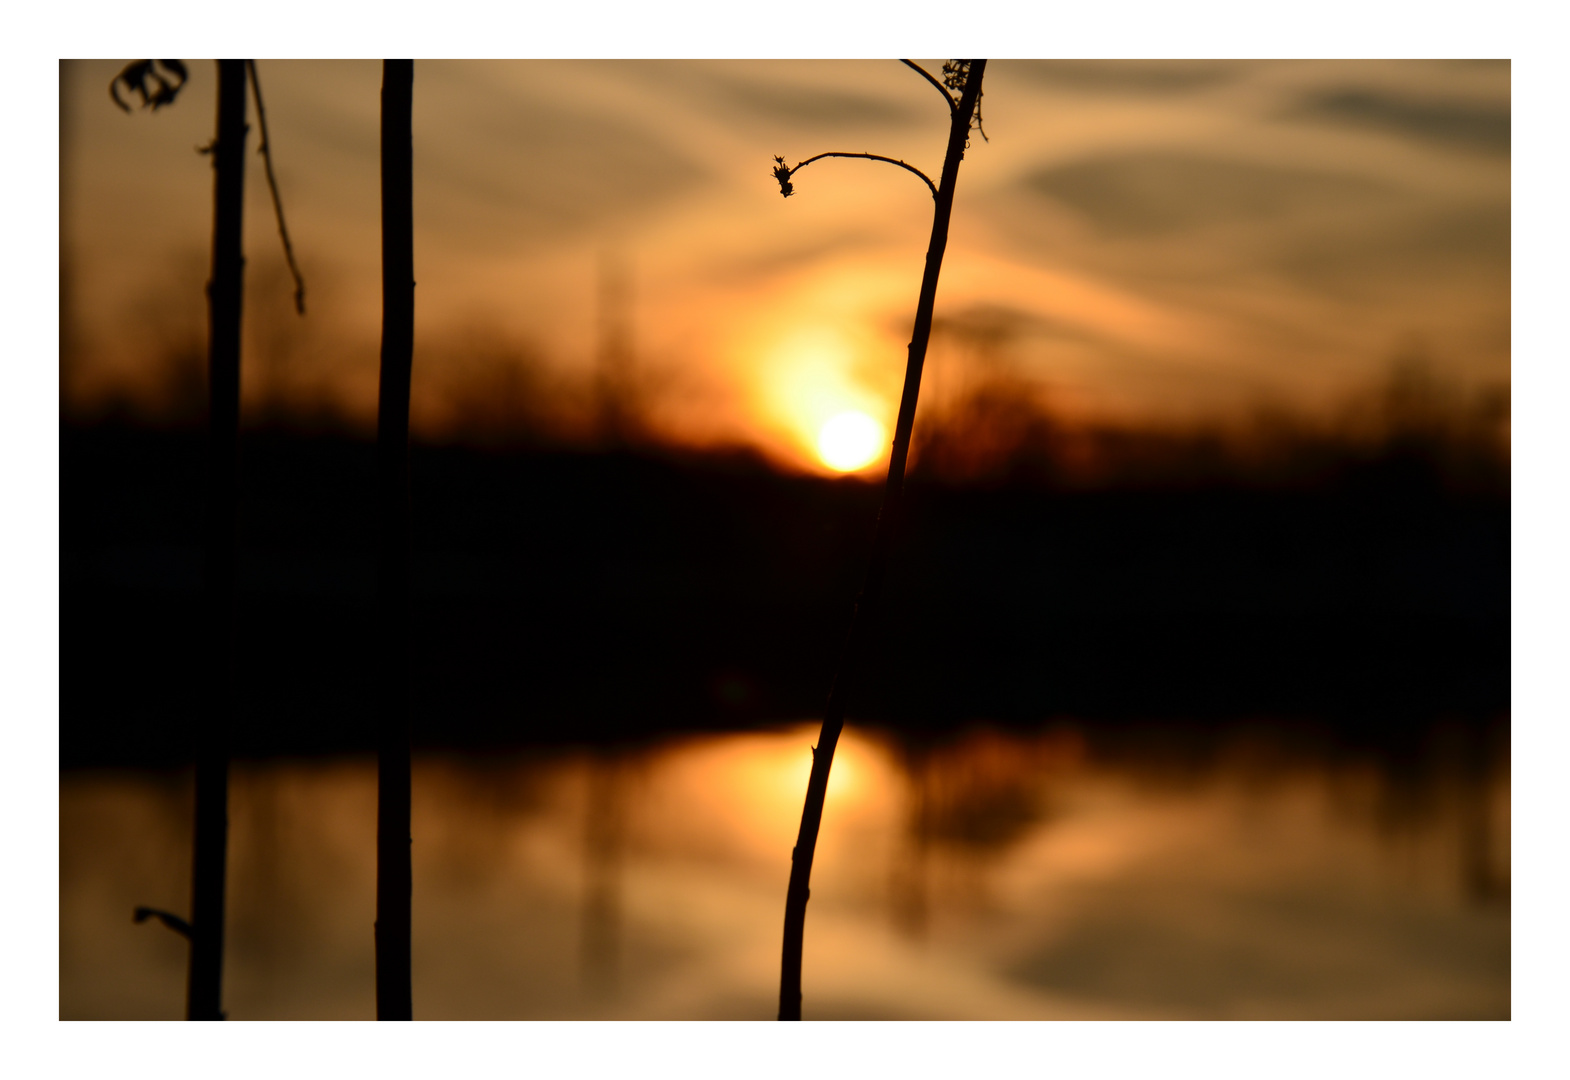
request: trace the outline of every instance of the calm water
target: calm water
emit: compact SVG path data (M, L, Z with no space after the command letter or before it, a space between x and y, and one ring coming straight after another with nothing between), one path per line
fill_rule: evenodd
M1357 759L1285 754L1242 737L1199 766L1098 756L1069 728L1027 738L980 731L926 754L850 729L834 764L807 925L803 1013L809 1018L1304 1017L1509 1017L1509 778L1505 769L1437 765L1406 775ZM816 726L680 740L628 753L545 752L502 759L417 758L414 776L414 1001L418 1018L773 1018L786 877ZM225 1005L233 1019L373 1017L375 766L369 759L234 766ZM177 1018L183 1013L185 944L163 926L131 923L135 905L187 910L190 774L71 773L61 775L60 1015L65 1018Z

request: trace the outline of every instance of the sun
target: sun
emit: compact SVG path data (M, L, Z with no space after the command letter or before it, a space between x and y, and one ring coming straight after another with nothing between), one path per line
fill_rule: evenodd
M884 428L876 419L858 409L838 413L825 422L819 430L817 446L821 460L831 468L841 472L853 472L866 466L880 457L885 438Z

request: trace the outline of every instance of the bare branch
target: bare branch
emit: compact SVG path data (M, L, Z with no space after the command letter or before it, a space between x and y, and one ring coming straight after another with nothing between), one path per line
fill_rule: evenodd
M774 172L776 179L780 181L783 195L788 196L792 193L789 182L790 176L812 162L825 158L835 157L850 158L861 158L885 162L901 167L921 178L927 185L935 200L938 195L938 188L927 175L917 168L897 159L864 152L826 152L807 159L787 170L783 165L783 159L775 157L781 164Z
M249 58L246 62L250 70L252 88L257 110L261 134L260 152L264 158L265 168L280 233L288 266L295 283L295 305L298 313L303 316L305 312L303 277L297 265L285 223L281 199L275 177L265 114L258 76L254 60Z
M951 112L958 107L956 100L943 85L940 81L917 64L907 59L901 59L901 63L906 65L920 74L937 89L944 98L949 107Z

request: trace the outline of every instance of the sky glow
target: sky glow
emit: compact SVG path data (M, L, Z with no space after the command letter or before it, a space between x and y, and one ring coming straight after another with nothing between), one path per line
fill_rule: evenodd
M1381 382L1399 357L1415 355L1463 390L1510 385L1510 67L1508 62L998 61L988 64L984 110L989 141L976 140L961 169L929 363L954 370L961 389L983 355L1060 416L1161 424L1233 418L1271 407L1333 416L1349 393ZM916 179L880 162L828 158L801 172L787 201L769 173L775 153L792 163L830 149L868 150L937 172L947 126L932 88L896 62L421 61L416 70L414 134L418 308L412 425L419 438L461 437L472 420L456 402L495 399L489 381L515 370L533 408L568 435L589 429L605 318L598 269L610 258L627 270L626 327L644 422L658 438L696 446L749 445L789 468L823 471L815 440L827 417L850 408L881 416L896 405L931 218L931 196ZM125 116L105 89L124 60L68 62L62 69L63 404L88 413L118 399L157 403L173 356L201 349L212 171L195 149L212 138L213 64L190 60L191 81L172 107ZM247 182L244 409L331 410L368 431L374 427L380 300L376 61L260 61L276 166L309 297L309 316L295 318L253 133ZM946 390L923 388L923 408L944 408Z

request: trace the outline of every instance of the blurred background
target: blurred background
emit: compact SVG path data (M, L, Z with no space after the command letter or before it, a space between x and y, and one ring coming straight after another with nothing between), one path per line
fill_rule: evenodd
M1504 1017L1509 1015L1510 65L1506 62L995 62L988 64L983 126L963 163L915 435L909 496L873 662L854 687L849 732L834 767L807 931L806 1017ZM947 128L933 89L897 62L419 62L415 86L416 337L411 458L415 537L415 1009L418 1017L772 1017L786 877L819 713L869 548L930 222L931 198L914 176L867 161L817 161L784 201L768 169L828 150L873 151L937 172ZM186 911L205 409L206 304L215 72L201 60L173 106L125 115L108 98L123 60L61 64L61 1017L177 1017L184 1011L184 941L130 916L138 903ZM371 724L374 430L380 328L379 63L258 61L278 181L308 293L298 317L260 162L247 175L240 533L241 711L235 733L226 1003L233 1018L373 1016L375 773Z

